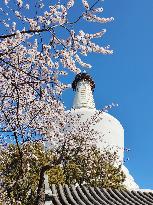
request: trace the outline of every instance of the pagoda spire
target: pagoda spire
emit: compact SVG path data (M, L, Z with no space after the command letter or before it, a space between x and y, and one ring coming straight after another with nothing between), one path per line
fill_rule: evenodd
M76 92L75 95L73 104L73 108L76 109L84 108L93 109L95 108L95 105L93 95L93 91L95 87L95 84L93 80L90 76L90 75L84 72L82 73L77 74L72 84L72 87L75 92Z

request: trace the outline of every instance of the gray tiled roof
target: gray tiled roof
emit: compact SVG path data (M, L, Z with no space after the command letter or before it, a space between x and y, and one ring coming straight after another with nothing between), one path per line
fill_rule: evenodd
M68 187L67 185L61 186L63 185L53 185L52 184L51 189L52 194L50 196L46 194L46 204L51 205L49 204L56 205L153 205L153 192L133 191L121 191L114 189L97 188L83 186L79 186L75 187L74 185Z

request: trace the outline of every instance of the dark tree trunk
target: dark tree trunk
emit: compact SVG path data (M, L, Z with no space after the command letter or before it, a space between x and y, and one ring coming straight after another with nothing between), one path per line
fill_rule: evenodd
M44 205L45 203L45 186L43 182L43 185L41 189L40 188L39 196L37 200L37 205Z
M50 167L51 166L47 165L43 167L42 166L40 173L40 177L38 186L37 193L36 201L35 205L44 205L45 203L45 188L44 179L44 175L45 171L49 169Z
M35 205L44 205L45 203L45 186L44 182L45 178L44 180L44 175L46 171L52 168L60 163L62 157L60 157L56 162L56 163L51 164L53 165L47 165L41 168L40 173L39 182L37 192L36 200Z

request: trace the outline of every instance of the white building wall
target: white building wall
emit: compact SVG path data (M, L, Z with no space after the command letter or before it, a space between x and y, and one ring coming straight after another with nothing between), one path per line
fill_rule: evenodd
M124 131L122 126L118 120L117 120L109 114L104 112L99 115L96 116L101 119L97 122L91 120L94 115L99 112L94 109L80 108L82 109L73 109L70 111L70 115L74 117L72 118L75 119L76 117L75 125L73 124L72 126L81 126L82 123L88 121L88 124L90 124L90 129L94 129L95 132L98 132L97 137L97 146L102 150L107 147L110 151L116 151L119 157L119 161L123 161L124 153ZM79 122L78 119L78 113L80 115Z

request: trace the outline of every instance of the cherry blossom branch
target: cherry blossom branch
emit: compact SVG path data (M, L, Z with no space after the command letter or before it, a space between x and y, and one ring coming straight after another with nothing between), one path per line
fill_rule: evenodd
M97 0L90 8L83 13L82 12L82 16L81 14L74 22L70 22L66 24L68 25L72 25L78 23L80 20L84 15L85 14L86 14L93 9L100 0Z
M44 28L46 29L41 29L37 30L36 28L36 30L32 30L20 31L21 34L27 34L34 33L32 34L43 32L49 31L51 28ZM16 33L11 33L13 34L1 35L0 38L3 39L12 37L16 35Z
M75 125L74 119L68 120L65 112L63 103L60 99L60 95L68 86L62 83L60 77L72 72L76 73L81 72L82 67L90 68L90 65L82 61L81 55L87 56L90 52L105 54L110 54L113 52L107 47L101 47L91 41L95 38L99 38L103 36L104 30L97 33L90 34L85 32L80 27L79 31L72 30L73 25L83 18L84 20L103 23L109 22L109 19L101 18L93 14L102 12L101 8L94 9L94 6L101 0L95 0L90 8L87 0L82 0L82 4L85 9L81 16L76 15L73 22L69 22L67 13L72 11L73 16L73 10L69 10L74 4L75 0L68 0L66 4L59 3L52 5L42 1L45 5L43 9L38 6L35 7L38 11L35 18L25 10L31 8L33 2L19 0L15 1L5 0L5 4L4 8L0 8L4 13L0 22L3 24L0 36L0 110L1 136L2 147L7 150L9 143L15 145L19 161L19 165L23 170L25 178L29 172L28 168L25 162L31 152L27 149L25 153L21 146L26 146L29 142L29 146L38 139L49 141L53 144L56 142L53 152L59 156L53 161L45 166L40 167L40 174L39 185L37 191L37 200L39 200L44 181L43 176L45 171L61 163L62 165L70 159L69 154L78 154L82 145L81 152L86 152L94 140L94 135L92 129L89 133L90 125L80 127L76 130L68 131L64 134L68 140L63 139L63 130L70 121ZM30 192L30 183L26 184L28 190L19 193L18 201L22 204L26 204L22 196L23 192L26 192L25 198L29 198L26 194ZM19 183L11 181L8 186L11 190L11 194ZM22 176L18 176L19 172L22 174L22 169L16 174L16 179L25 182ZM7 204L11 204L9 200L4 192L3 197ZM66 158L62 158L65 153ZM10 132L8 135L4 132ZM3 178L5 185L5 177ZM4 26L7 32L3 29ZM70 149L69 153L66 152Z
M45 83L45 81L43 78L42 80L37 77L38 76L30 75L32 74L25 72L22 68L22 72L26 74L26 75L36 79L40 82L40 81L44 81ZM18 70L20 69L16 67L16 66L9 62L4 60L4 59L0 57L0 60L6 64L7 64L12 67L16 70ZM4 75L4 74L3 73L3 75ZM8 79L9 79L9 78L8 77Z
M61 25L54 25L54 26L42 29L33 29L20 31L21 34L27 34L34 33L32 34L46 32L58 26L60 27ZM63 25L72 25L77 23L84 15L84 13L78 17L74 22L64 23ZM0 34L0 38L3 39L15 36L17 34L15 33L11 33L13 34L1 35ZM97 0L89 9L85 11L86 14L93 9L100 0Z

